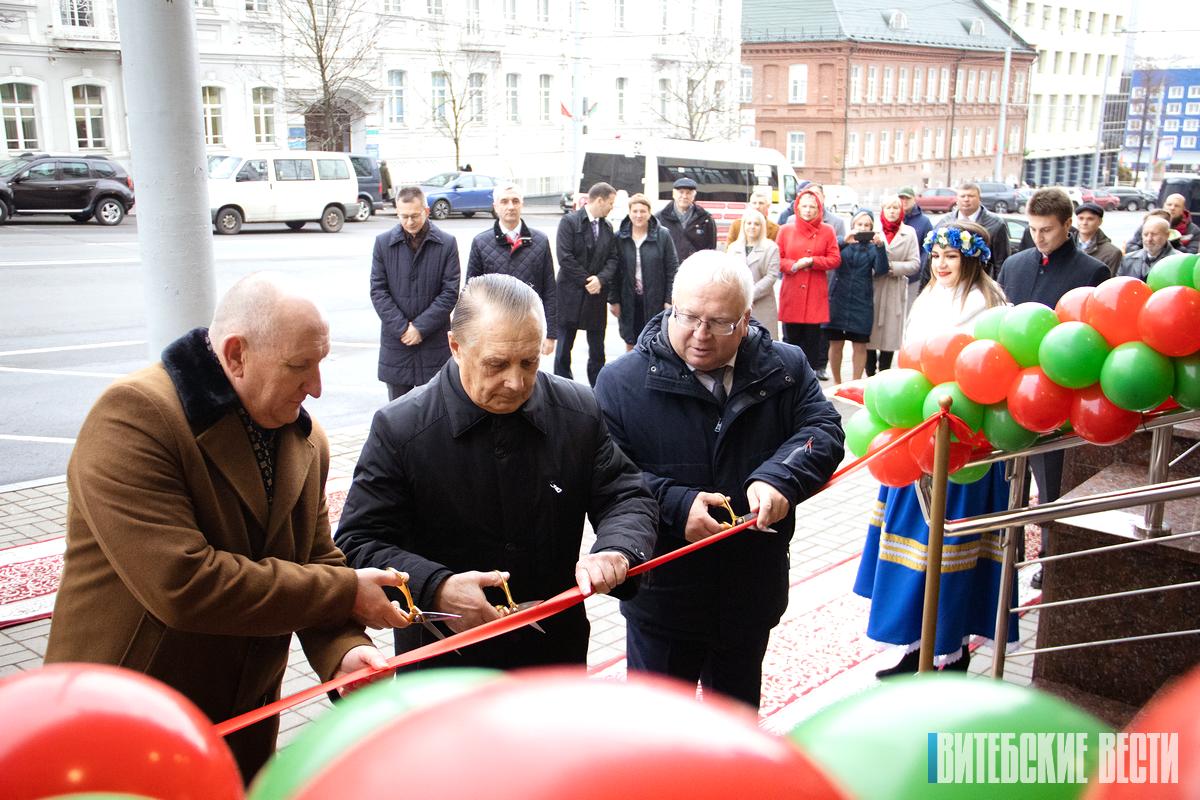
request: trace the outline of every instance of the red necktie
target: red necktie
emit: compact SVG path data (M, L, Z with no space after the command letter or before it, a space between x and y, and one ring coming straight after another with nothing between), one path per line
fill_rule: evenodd
M1049 259L1047 255L1043 254L1041 258L1041 264L1043 267L1048 265Z

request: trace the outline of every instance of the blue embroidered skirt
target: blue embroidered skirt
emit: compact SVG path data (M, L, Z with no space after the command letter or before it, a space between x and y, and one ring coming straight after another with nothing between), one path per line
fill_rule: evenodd
M921 513L915 490L911 485L901 488L881 487L869 528L853 592L872 600L867 635L873 640L899 645L912 645L920 640L929 529ZM970 634L993 639L1003 556L999 531L944 540L935 655L957 654ZM1008 502L1008 484L1004 478L1004 464L996 464L981 480L969 485L948 484L947 520L1005 510ZM1016 614L1010 616L1008 641L1019 638ZM1015 575L1012 598L1017 598Z

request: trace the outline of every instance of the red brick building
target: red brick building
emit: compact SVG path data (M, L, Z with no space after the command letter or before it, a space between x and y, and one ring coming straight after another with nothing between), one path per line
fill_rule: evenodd
M808 0L800 4L761 0L743 0L742 110L747 120L752 114L756 140L787 155L802 178L856 188L863 203L875 204L881 196L907 184L916 187L953 186L965 180L992 180L997 149L1004 147L1000 180L1015 185L1022 173L1029 69L1036 52L980 2L957 0L901 10L885 3ZM1006 47L1011 51L1005 119L1001 125L1001 99Z

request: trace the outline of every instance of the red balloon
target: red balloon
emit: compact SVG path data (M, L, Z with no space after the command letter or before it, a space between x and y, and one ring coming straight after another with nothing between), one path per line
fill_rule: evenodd
M1111 348L1120 344L1140 340L1138 325L1139 313L1153 292L1146 283L1133 277L1122 276L1108 279L1093 290L1091 299L1086 303L1086 322L1103 335Z
M924 434L916 435L909 443L909 451L914 461L923 473L933 474L934 468L934 463L936 440L936 431L932 430ZM973 454L971 446L963 442L951 441L950 450L948 472L952 473L957 471L967 464Z
M899 368L921 370L921 358L924 342L920 340L912 340L903 343L901 348L897 355L897 365Z
M1126 439L1134 433L1141 421L1141 414L1120 408L1107 399L1098 383L1086 388L1077 390L1071 403L1069 418L1073 431L1087 441L1101 445L1111 445Z
M473 693L401 717L337 758L295 795L295 800L395 797L400 786L402 796L463 800L500 796L537 800L607 800L614 797L651 797L663 800L724 800L731 797L790 797L845 798L844 792L789 741L759 729L753 711L718 697L696 702L694 687L653 676L631 675L626 682L590 680L583 670L543 669L513 673L517 679L490 684Z
M956 331L947 331L928 338L924 343L921 353L921 370L934 386L955 380L955 363L962 350L975 340L967 333Z
M1020 366L1003 345L998 341L982 339L970 342L960 352L954 366L954 378L965 395L976 402L990 405L1006 399L1008 388L1020 370Z
M892 487L900 487L908 485L920 478L922 471L914 459L908 446L900 445L883 455L868 462L867 466L872 475L882 484ZM908 431L907 429L891 428L880 433L874 438L868 447L868 457Z
M1148 765L1150 747L1155 751L1154 763L1161 764L1160 769L1166 769L1165 761L1156 757L1161 753L1156 737L1137 737L1147 744L1144 756L1140 755L1136 758L1145 771L1146 781L1140 783L1111 781L1106 783L1092 780L1085 800L1138 800L1151 796L1159 800L1193 800L1200 795L1200 771L1194 766L1200 763L1200 716L1196 713L1200 705L1200 668L1193 668L1189 673L1172 681L1156 693L1127 726L1126 731L1133 734L1175 734L1176 782L1167 782L1160 771L1159 782L1151 784ZM1129 762L1125 762L1127 776Z
M1186 286L1169 286L1153 293L1141 310L1138 317L1138 328L1142 341L1163 355L1174 357L1190 355L1200 349L1200 291Z
M1070 290L1061 297L1055 308L1056 314L1061 322L1075 321L1086 322L1086 310L1093 293L1093 287L1087 286L1082 286Z
M240 775L230 750L201 711L180 693L158 681L129 670L97 664L56 664L0 680L0 771L6 800L17 800L83 792L127 793L169 800L203 798L238 800L244 796Z
M1017 423L1028 430L1040 433L1049 433L1058 429L1069 417L1073 392L1051 381L1039 367L1030 367L1020 371L1008 388L1008 411Z

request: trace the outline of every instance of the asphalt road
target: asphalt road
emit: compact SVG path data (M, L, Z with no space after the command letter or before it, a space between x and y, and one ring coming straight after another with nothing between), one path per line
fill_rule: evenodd
M0 229L0 486L64 475L73 442L89 407L112 379L158 360L147 350L135 216L114 229L50 218L19 217ZM249 272L264 269L285 270L313 288L322 299L331 324L333 346L323 368L324 396L305 405L329 429L367 423L375 410L386 401L386 390L376 379L378 322L367 292L373 238L396 223L393 216L379 216L360 224L348 223L340 234L324 234L314 224L297 233L278 225L248 225L239 236L213 238L218 293ZM471 237L492 224L492 219L478 216L470 220L455 218L440 224L458 239L464 272ZM1120 245L1140 223L1141 213L1115 212L1106 215L1104 230ZM526 222L553 237L561 214L526 214ZM605 345L610 360L625 350L612 324ZM578 339L573 360L580 375L587 355L583 336Z

